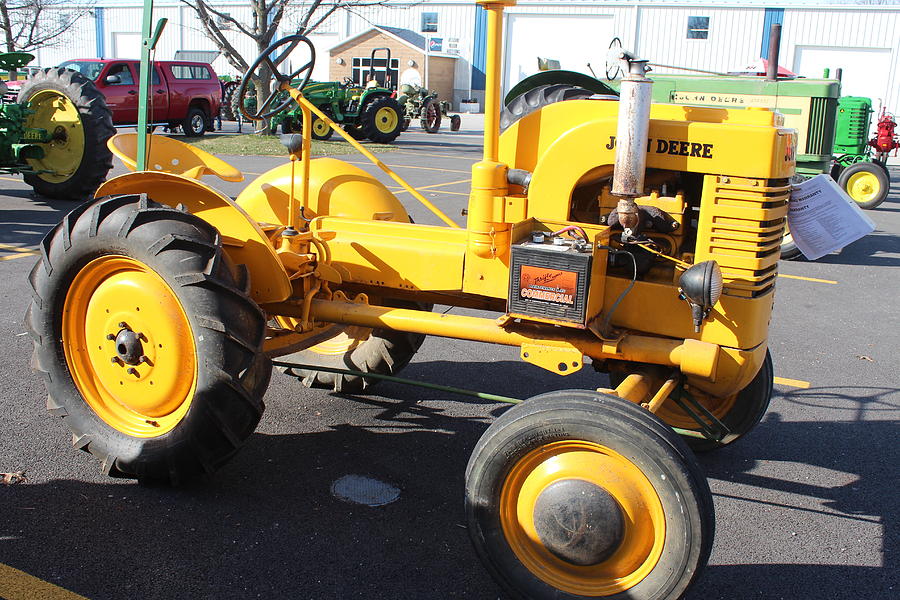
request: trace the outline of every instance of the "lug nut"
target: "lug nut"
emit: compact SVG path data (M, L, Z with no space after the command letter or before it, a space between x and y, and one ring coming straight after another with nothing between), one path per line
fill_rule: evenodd
M139 373L138 372L135 368L131 367L127 370L127 373L133 375L137 377L139 377Z
M116 356L112 357L111 358L111 362L114 364L120 364L120 359Z
M139 358L139 364L142 363L150 364L149 363L150 361L146 355L141 355Z
M118 323L118 327L123 328L128 328L127 323L123 321Z
M116 339L116 336L113 334L111 333L106 335L106 339L111 341Z

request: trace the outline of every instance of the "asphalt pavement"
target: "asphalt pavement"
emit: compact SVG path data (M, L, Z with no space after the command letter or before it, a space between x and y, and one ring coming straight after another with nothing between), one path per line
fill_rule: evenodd
M27 279L40 239L73 205L35 197L18 176L3 176L0 186L0 472L26 471L27 483L0 486L0 594L13 599L49 597L47 583L63 598L119 599L134 598L496 599L503 596L473 553L464 523L463 476L468 456L480 435L505 406L392 383L381 383L368 396L349 396L304 388L299 382L276 371L265 399L267 408L259 427L236 457L214 475L172 490L103 477L94 458L72 448L67 427L44 410L45 388L30 368L31 342L21 322L31 293ZM781 263L770 341L778 384L764 422L738 444L698 458L714 493L718 529L710 562L688 599L875 599L900 597L900 497L897 493L900 440L900 318L900 187L895 183L888 201L868 214L878 226L873 234L815 262L799 261ZM589 368L562 379L519 360L516 349L429 337L402 375L409 378L522 398L561 388L595 388L606 383ZM396 152L378 155L459 223L467 199L469 168L482 152L477 122L469 117L460 132L429 135L412 128L398 139ZM348 504L331 495L335 480L353 474L374 478L400 489L398 501L377 507ZM224 157L252 177L283 161L273 157ZM435 217L399 191L416 222L439 224ZM207 181L232 196L244 185ZM892 167L892 179L900 182L900 169Z

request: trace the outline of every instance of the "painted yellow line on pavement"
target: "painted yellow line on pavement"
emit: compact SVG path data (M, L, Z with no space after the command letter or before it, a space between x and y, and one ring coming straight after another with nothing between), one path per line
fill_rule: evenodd
M19 182L24 182L22 181L24 180L20 179L5 177L0 177L0 180L10 181Z
M35 248L14 246L0 243L0 250L5 250L7 251L32 253L38 250Z
M810 382L805 381L786 378L778 377L774 377L774 383L787 386L803 389L808 389L810 386Z
M32 576L24 572L4 564L0 562L0 598L7 600L87 600L86 598L53 584Z
M447 158L464 160L468 160L472 162L477 162L481 160L481 158L473 158L465 156L440 154L419 152L405 151L401 151L399 150L394 153L401 154L430 157Z
M36 251L26 253L20 253L9 255L4 256L0 256L0 261L7 261L36 255L39 253Z
M386 165L392 169L406 168L413 169L429 170L441 172L471 174L471 170L459 170L420 166L408 165L391 165ZM375 166L371 162L353 161L344 161L356 165Z
M831 284L835 285L839 283L837 281L799 276L783 274L779 274L778 277L792 279L800 280L819 283Z
M432 190L436 188L447 186L456 185L470 182L470 179L466 179L462 180L436 184L415 188L418 190ZM409 190L401 189L396 191L395 190L395 194L404 193L404 192L408 193ZM467 196L470 194L466 193L454 192L461 195Z

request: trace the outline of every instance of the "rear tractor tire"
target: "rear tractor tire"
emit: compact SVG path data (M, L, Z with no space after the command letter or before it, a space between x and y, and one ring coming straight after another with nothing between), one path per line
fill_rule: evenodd
M863 161L853 164L842 170L838 178L837 182L862 209L873 209L879 206L888 196L890 185L890 181L885 168L874 162Z
M511 100L501 112L500 121L501 132L509 127L518 120L529 114L538 110L547 105L563 101L588 98L596 94L591 91L580 87L567 84L553 84L540 86L530 90Z
M709 487L691 452L675 434L648 411L614 396L575 389L536 396L508 410L489 427L475 447L466 469L466 509L468 530L476 550L489 572L512 597L535 599L613 598L619 600L657 600L681 598L708 561L714 534L714 509Z
M28 165L37 171L48 171L41 173L26 173L23 180L39 194L48 198L81 201L91 197L112 167L112 154L105 142L115 134L111 113L102 94L89 79L76 71L60 68L40 70L22 84L18 97L19 104L28 103L29 108L35 112L26 117L25 127L45 129L53 135L53 141L42 145L45 155L42 159L27 159Z
M715 450L731 444L742 438L758 425L769 406L773 391L774 375L773 362L767 349L764 362L755 376L747 386L737 393L724 398L716 398L697 390L691 390L694 399L708 410L728 428L730 432L722 441L691 437L685 437L686 444L697 453ZM671 399L665 402L654 414L670 426L699 432L698 424ZM620 373L610 373L611 386L616 387L625 378Z
M44 239L42 257L29 275L35 296L26 313L26 325L34 341L33 366L43 377L48 390L47 410L63 419L72 432L73 445L97 457L107 475L177 483L217 469L233 455L254 430L264 409L263 400L272 365L262 352L266 318L248 295L246 269L235 268L222 250L220 235L211 225L192 215L152 202L143 194L105 197L75 209Z
M403 112L398 102L389 96L378 96L368 103L360 115L360 122L363 134L372 141L378 143L391 143L401 134L403 122Z
M318 366L386 375L395 375L409 363L424 341L426 335L379 329L375 330L362 327L350 326L342 329L330 339L308 349L283 357L283 360ZM285 372L299 378L306 387L328 388L336 392L352 394L362 393L377 383L377 379L312 370L287 368ZM431 306L399 302L391 302L390 307L430 310Z

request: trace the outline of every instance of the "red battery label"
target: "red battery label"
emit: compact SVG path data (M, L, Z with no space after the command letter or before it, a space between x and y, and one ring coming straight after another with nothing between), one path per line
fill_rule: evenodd
M521 268L519 293L521 298L539 300L570 306L574 306L577 291L578 277L577 272L559 270L522 264Z

